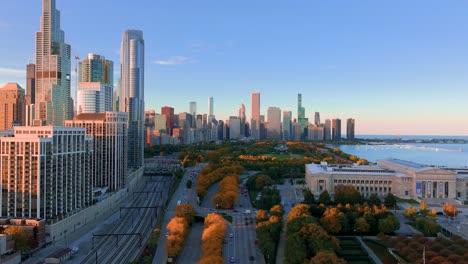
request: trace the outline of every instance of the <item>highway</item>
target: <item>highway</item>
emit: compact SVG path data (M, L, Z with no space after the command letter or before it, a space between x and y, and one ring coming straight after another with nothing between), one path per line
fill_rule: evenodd
M146 177L147 181L143 189L139 192L134 193L134 199L131 204L120 209L120 216L114 227L110 232L104 234L100 233L93 237L89 242L93 247L86 256L80 263L127 263L137 258L149 236L158 219L161 215L162 207L163 209L170 188L173 183L174 177L170 176L158 176L154 177ZM158 207L156 208L148 208L150 207Z

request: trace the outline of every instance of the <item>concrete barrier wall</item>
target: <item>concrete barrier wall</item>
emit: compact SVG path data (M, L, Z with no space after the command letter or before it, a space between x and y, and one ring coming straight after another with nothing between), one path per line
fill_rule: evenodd
M129 199L132 199L132 192L140 189L144 183L142 178L144 169L140 168L139 170L132 172L128 178L128 188L123 189L111 195L105 199L99 202L94 205L84 209L79 212L56 223L50 225L46 225L46 243L62 240L62 239L66 240L68 235L69 236L75 232L80 230L80 228L91 225L93 226L101 222L114 213L119 210L120 206L123 206L124 202Z

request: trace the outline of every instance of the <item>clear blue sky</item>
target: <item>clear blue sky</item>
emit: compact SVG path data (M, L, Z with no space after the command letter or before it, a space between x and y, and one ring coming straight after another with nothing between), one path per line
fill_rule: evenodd
M240 104L245 103L248 117L250 117L250 92L261 92L261 111L266 115L267 106L277 106L284 110L293 110L293 116L297 115L296 93L302 93L307 116L313 119L314 111L320 111L322 118L344 118L355 117L357 134L409 134L468 135L468 5L468 1L409 1L405 0L389 1L249 1L245 0L229 1L165 1L57 0L57 6L61 13L61 26L74 55L84 56L91 52L103 55L114 61L118 74L121 34L126 29L140 29L144 32L146 55L145 83L146 105L159 111L161 106L170 105L178 112L188 111L190 101L197 101L199 112L207 112L207 97L214 96L216 116L223 119L236 113ZM25 85L25 65L34 55L34 33L39 30L41 11L41 0L12 0L0 3L2 14L0 18L0 84L15 82Z

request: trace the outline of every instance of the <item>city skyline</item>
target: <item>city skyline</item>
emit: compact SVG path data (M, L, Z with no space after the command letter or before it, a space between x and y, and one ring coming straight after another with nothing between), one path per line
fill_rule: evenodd
M101 54L115 62L114 75L119 73L119 49L122 31L131 28L138 28L144 32L147 51L145 79L146 109L159 109L163 106L171 106L178 112L186 111L188 102L198 102L198 113L207 113L206 98L213 97L216 102L215 113L217 119L225 120L236 113L240 103L246 104L246 113L251 113L250 94L257 90L262 95L261 114L266 115L268 107L276 106L283 110L291 110L293 117L297 117L296 95L301 92L307 119L312 120L315 112L320 112L322 120L336 118L357 120L356 134L385 134L468 135L467 109L464 105L468 97L464 90L467 83L468 36L463 11L467 3L429 3L424 1L381 3L294 3L283 4L262 2L253 4L245 2L227 3L206 2L181 6L174 3L147 3L144 8L125 3L93 2L86 0L81 2L57 1L57 9L61 11L60 28L66 32L65 42L72 46L72 55L84 56L89 53ZM7 11L0 21L0 32L9 38L0 45L0 87L9 82L17 82L26 89L26 63L34 61L34 33L40 30L38 22L41 12L41 1L27 2L23 0L4 4ZM87 12L92 2L95 13L112 15L109 20L95 15L88 21L77 18L74 14ZM243 21L232 19L242 15ZM19 12L24 19L17 20Z

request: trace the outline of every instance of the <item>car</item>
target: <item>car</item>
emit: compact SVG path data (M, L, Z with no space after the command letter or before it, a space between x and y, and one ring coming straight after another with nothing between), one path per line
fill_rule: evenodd
M240 203L240 207L243 207L242 203L241 205Z
M437 212L436 215L443 215L443 213L441 212Z
M234 237L234 234L232 233L230 233L229 237L232 238Z
M255 260L255 257L251 255L249 258L250 262L251 261Z
M230 263L235 263L235 261L236 261L234 257L231 257L230 259Z
M166 233L166 237L167 237L171 234L170 233L168 230Z
M234 209L233 208L232 212L238 212L238 210Z
M258 240L255 240L254 244L255 242L255 245L258 245Z

